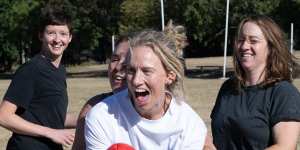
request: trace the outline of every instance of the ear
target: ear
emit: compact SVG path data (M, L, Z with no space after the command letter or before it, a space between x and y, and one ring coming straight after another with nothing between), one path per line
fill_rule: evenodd
M38 35L39 40L42 41L43 37L43 33L39 32Z
M166 83L167 85L171 85L176 79L176 75L175 72L171 71L170 70L167 74L167 78Z
M72 38L72 34L70 34L69 42L71 42Z

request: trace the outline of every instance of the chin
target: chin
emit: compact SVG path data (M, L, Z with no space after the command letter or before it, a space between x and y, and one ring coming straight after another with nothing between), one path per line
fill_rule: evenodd
M126 88L122 86L117 86L112 88L114 92L118 92Z
M52 52L51 55L55 57L58 57L63 55L63 52Z

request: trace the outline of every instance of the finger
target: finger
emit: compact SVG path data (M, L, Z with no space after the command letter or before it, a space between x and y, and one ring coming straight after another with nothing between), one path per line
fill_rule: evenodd
M67 145L72 145L73 144L73 140L69 139L65 139L67 140L65 141Z

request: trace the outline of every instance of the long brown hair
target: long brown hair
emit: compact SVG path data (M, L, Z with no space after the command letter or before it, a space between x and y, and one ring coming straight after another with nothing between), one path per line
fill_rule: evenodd
M262 30L263 34L266 39L268 46L268 54L266 62L267 62L265 70L265 75L263 81L260 85L264 87L278 82L284 80L292 82L292 72L297 64L295 60L297 59L290 53L287 45L287 41L283 32L277 24L270 18L266 16L260 15L255 16L251 16L244 19L240 22L235 38L233 58L233 63L236 77L235 79L236 87L240 90L240 86L244 86L246 77L245 72L239 63L237 49L238 51L238 41L240 38L244 24L248 22L255 23Z

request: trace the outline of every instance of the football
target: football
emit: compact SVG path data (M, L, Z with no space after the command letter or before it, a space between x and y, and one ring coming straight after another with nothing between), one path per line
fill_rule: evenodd
M133 147L127 144L123 143L117 143L112 145L107 149L110 150L135 150Z

